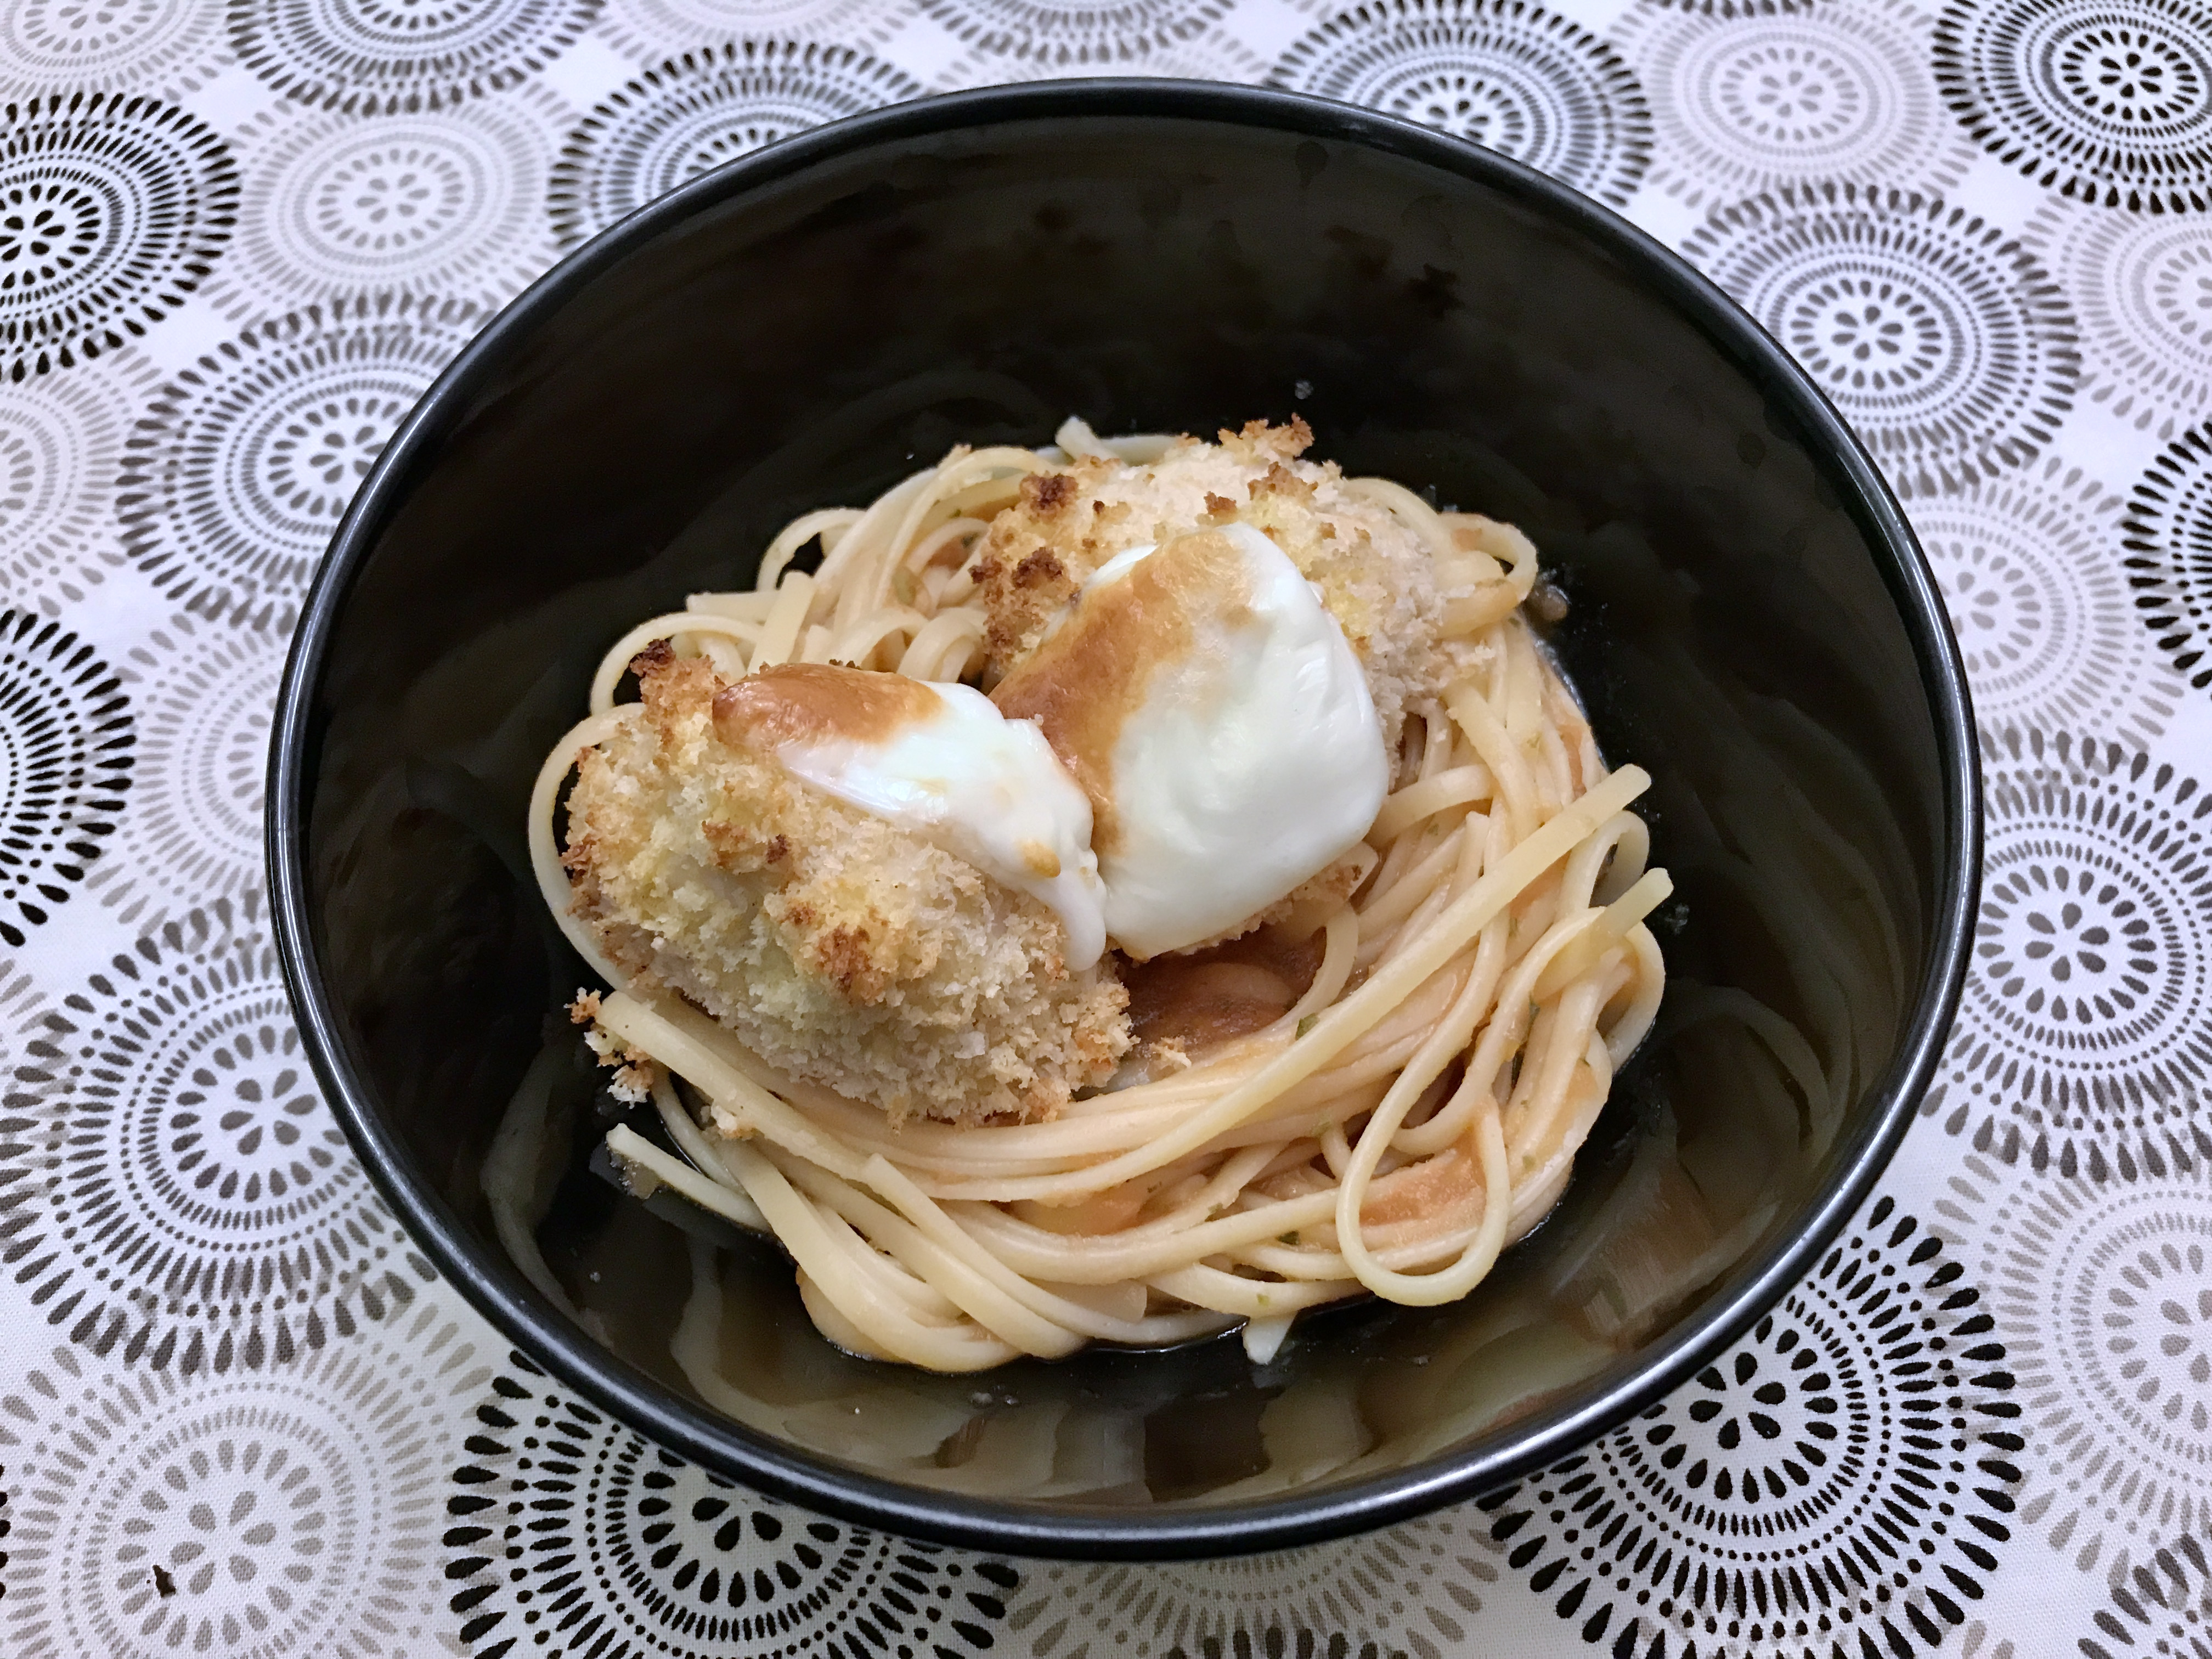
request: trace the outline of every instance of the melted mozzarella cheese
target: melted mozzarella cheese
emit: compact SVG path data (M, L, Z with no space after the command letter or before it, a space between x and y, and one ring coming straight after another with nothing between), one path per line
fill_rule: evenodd
M1122 724L1110 767L1120 845L1101 861L1108 933L1133 957L1146 957L1208 939L1246 921L1350 852L1371 826L1389 787L1389 762L1364 673L1336 621L1291 560L1256 528L1233 523L1220 531L1243 558L1245 594L1202 617L1185 651L1160 662ZM1122 580L1146 552L1133 549L1100 569L1088 586Z
M787 771L840 799L939 844L995 878L1042 901L1060 916L1068 936L1067 969L1079 972L1096 963L1105 947L1104 894L1091 843L1092 817L1090 801L1061 766L1035 724L1006 719L987 696L963 684L927 683L939 707L871 739L826 733L778 744L775 758Z
M1010 717L1033 717L1091 800L1109 936L1139 959L1200 943L1237 927L1348 853L1370 829L1389 786L1389 761L1364 673L1338 623L1289 558L1257 529L1237 523L1120 553L1086 581L1071 612L992 694Z

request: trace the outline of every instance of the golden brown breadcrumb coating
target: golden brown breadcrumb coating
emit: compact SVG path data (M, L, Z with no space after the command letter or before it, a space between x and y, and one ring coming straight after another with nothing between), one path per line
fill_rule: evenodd
M1365 670L1387 743L1395 750L1406 706L1439 684L1435 647L1443 607L1431 557L1418 538L1386 510L1349 489L1337 465L1300 459L1313 434L1301 418L1286 426L1251 422L1241 432L1220 431L1217 444L1179 437L1158 461L1140 465L1109 459L1073 460L1024 480L1018 499L998 514L984 538L973 573L988 614L988 675L1000 676L1029 653L1086 578L1119 552L1194 530L1240 520L1266 533L1317 587Z
M1064 964L1065 930L1052 911L947 852L798 781L770 759L725 742L715 733L711 707L722 683L707 661L676 659L663 645L639 657L642 717L584 757L568 805L568 864L576 908L612 958L645 988L663 987L688 997L778 1069L888 1110L951 1121L1050 1118L1079 1088L1103 1084L1131 1044L1125 991L1105 963L1073 974Z

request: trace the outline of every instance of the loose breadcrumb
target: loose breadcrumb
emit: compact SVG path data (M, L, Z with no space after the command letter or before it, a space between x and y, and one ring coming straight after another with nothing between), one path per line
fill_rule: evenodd
M1385 510L1349 489L1337 465L1300 459L1313 436L1302 418L1283 428L1256 421L1211 443L1179 437L1158 461L1140 465L1110 459L1074 460L1024 480L1018 500L996 516L983 539L973 574L988 611L988 674L1001 675L1031 650L1087 577L1119 552L1194 530L1240 520L1267 533L1318 590L1364 667L1387 743L1394 751L1409 699L1432 693L1439 678L1435 647L1443 609L1432 559L1417 537Z
M580 989L577 997L567 1008L572 1023L585 1027L584 1042L603 1066L612 1068L613 1074L607 1085L610 1095L626 1104L639 1105L649 1102L657 1076L657 1062L650 1056L630 1048L619 1039L595 1024L601 1004L600 994Z
M951 854L795 781L772 760L724 743L714 731L711 702L722 683L706 660L678 659L660 646L636 661L645 708L632 727L584 756L569 802L568 864L581 916L617 963L644 986L680 993L732 1031L773 1067L884 1108L896 1121L915 1113L947 1121L1041 1120L1057 1114L1076 1090L1104 1083L1131 1044L1125 992L1106 964L1073 973L1065 966L1065 931L1053 912Z

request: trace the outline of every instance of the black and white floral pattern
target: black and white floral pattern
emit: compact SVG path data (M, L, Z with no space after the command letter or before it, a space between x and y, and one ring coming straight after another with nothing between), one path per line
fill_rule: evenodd
M1481 1503L1504 1559L1588 1644L1628 1655L1668 1648L1711 1656L1856 1653L1862 1645L1905 1656L1933 1650L1983 1601L2012 1543L2026 1427L2004 1339L1982 1292L1942 1237L1883 1198L1752 1335L1682 1390L1578 1455Z
M2212 1632L2212 1563L2206 1546L2197 1534L2183 1534L2112 1583L2108 1604L2095 1610L2089 1620L2090 1631L2078 1638L2079 1651L2087 1659L2118 1659L2123 1655L2149 1654L2160 1659L2196 1659L2208 1649L2208 1632Z
M1091 74L1127 72L1154 52L1194 41L1229 12L1235 0L919 0L920 13L960 42L1006 64L998 80L1024 79L1030 64L1046 71L1055 66L1085 66Z
M1525 0L1376 0L1329 20L1292 47L1270 76L1279 85L1385 110L1495 149L1617 205L1633 194L1650 161L1650 119L1643 89L1616 48L1577 23Z
M307 582L344 508L392 431L476 326L481 313L465 302L398 295L318 303L245 331L179 372L152 398L128 441L113 498L124 549L158 592L201 616L288 633Z
M2212 422L2193 428L2157 453L2134 487L2126 519L2124 561L2142 620L2150 630L2158 648L2198 693L2212 686Z
M2169 440L2193 419L2212 412L2212 215L2140 217L2056 201L2045 204L2029 224L2024 240L2075 299L2083 325L2086 378L2090 400L2161 440Z
M1016 77L1025 80L1066 79L1109 74L1161 78L1255 82L1265 78L1270 64L1227 28L1218 26L1185 39L1166 31L1157 39L1148 37L1114 43L1114 58L1090 58L1064 41L1059 49L1012 59L985 44L974 44L945 67L934 85L943 90L1000 84Z
M513 88L544 69L576 41L599 10L598 0L228 0L228 33L232 48L242 65L273 89L304 104L357 114L399 113L439 109Z
M0 1462L9 1466L15 1571L0 1604L0 1640L20 1659L167 1659L174 1654L275 1655L312 1650L349 1659L443 1650L433 1577L439 1549L438 1463L442 1434L470 1381L474 1330L439 1304L428 1301L404 1326L244 1376L107 1368L78 1348L27 1354L0 1401Z
M1022 1574L1010 1564L916 1544L817 1517L713 1478L568 1396L519 1356L511 1355L484 1390L448 1476L444 1574L462 1645L479 1659L517 1650L609 1659L702 1659L734 1651L775 1659L819 1653L965 1659L994 1649Z
M690 51L719 45L744 33L872 45L899 33L910 20L906 8L880 4L877 0L744 0L740 6L726 0L610 0L600 22L600 33L619 51L648 66Z
M1935 77L1963 126L1992 154L2062 196L2111 207L2185 213L2212 210L2212 33L2196 0L1948 0L1936 29Z
M229 149L207 125L179 107L144 96L99 92L52 94L0 105L0 374L10 380L68 368L123 346L176 309L226 247L234 223L238 183Z
M329 301L368 289L447 298L504 300L544 268L553 256L543 199L555 149L574 118L561 100L533 84L505 99L473 100L446 112L368 116L283 104L264 112L236 139L246 170L239 243L215 288L233 316L243 319L294 310L303 300Z
M1032 1564L1007 1619L1038 1659L1099 1659L1135 1652L1301 1656L1305 1659L1377 1659L1399 1653L1427 1659L1470 1649L1483 1625L1480 1616L1501 1574L1488 1547L1486 1516L1471 1510L1448 1513L1381 1533L1291 1552L1200 1564Z
M0 1653L30 1656L722 1656L774 1659L1442 1659L1582 1653L1613 1659L2212 1659L2212 14L2200 0L0 0ZM1376 107L1514 156L1623 211L1738 296L1814 374L1900 489L1948 605L1976 698L1990 813L1978 959L1924 1109L1878 1201L1764 1322L1649 1414L1509 1492L1340 1544L1255 1559L1178 1565L1000 1561L868 1534L722 1484L579 1404L459 1306L376 1200L307 1073L268 943L258 816L271 701L301 599L337 518L404 412L486 319L566 249L717 163L851 113L960 87L1102 73L1267 82Z
M228 60L220 8L200 0L13 0L0 13L0 82L13 89L38 86L106 91L143 91L169 99L198 89Z
M149 632L119 665L118 676L136 709L136 773L141 787L111 846L112 855L93 869L85 884L120 921L143 929L219 898L244 903L259 889L264 857L261 812L272 704L283 662L283 641L267 633L229 628L179 613Z
M2184 695L2180 678L2158 653L2137 617L2137 590L2106 552L2120 535L2123 501L2100 482L2057 458L1911 503L1911 519L1936 574L1969 676L1978 718L1992 734L2027 728L2109 729L2124 739L2145 744L2166 728Z
M276 1365L404 1310L431 1273L368 1187L308 1072L270 944L254 907L221 902L151 931L44 1007L15 1038L21 1054L0 1158L0 1209L9 1218L0 1260L26 1287L37 1319L94 1352L161 1370L225 1375Z
M87 868L100 857L126 806L137 759L137 739L129 698L117 673L95 647L53 621L33 613L0 610L0 940L20 947L30 930L43 926L84 880Z
M1866 3L1739 14L1647 4L1632 10L1618 32L1652 103L1657 138L1653 183L1692 206L1756 194L1788 185L1839 179L1943 192L1955 185L1972 152L1927 76L1925 64L1933 20L1910 0L1866 0Z
M2045 1176L1974 1156L1952 1181L1990 1307L2008 1334L2020 1389L2046 1401L2027 1462L2044 1472L2021 1512L2022 1526L2075 1570L2122 1576L2159 1537L2205 1532L2212 1521L2212 1164L2198 1158L2161 1176L2124 1184Z
M1963 208L1918 194L1850 183L1790 186L1719 210L1689 239L1685 251L1783 343L1849 417L1902 493L1911 496L1958 489L2019 466L2040 453L2072 406L2080 374L2077 324L2061 289L2012 234Z
M57 616L63 604L78 605L124 562L111 545L112 479L128 428L155 381L152 368L127 351L107 358L103 375L46 375L13 385L0 403L0 601Z
M555 229L563 243L578 242L654 198L720 163L829 120L919 94L921 85L896 67L848 48L792 40L749 39L674 58L641 74L600 102L568 137L553 171L550 198Z
M2106 740L2036 732L1992 744L1987 772L1988 845L1975 958L1941 1080L1923 1103L1923 1113L2000 1160L2096 1180L2152 1178L2212 1153L2212 793L2173 764Z

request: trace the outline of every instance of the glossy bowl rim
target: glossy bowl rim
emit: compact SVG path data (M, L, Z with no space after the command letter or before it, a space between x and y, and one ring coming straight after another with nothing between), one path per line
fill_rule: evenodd
M273 925L284 976L314 1073L374 1184L445 1279L532 1362L610 1416L716 1473L847 1521L961 1547L1029 1557L1134 1559L1193 1559L1296 1547L1383 1526L1505 1486L1610 1431L1690 1377L1777 1304L1832 1242L1890 1161L1931 1078L1963 987L1981 869L1982 811L1976 736L1963 665L1929 565L1893 492L1842 416L1778 341L1689 263L1609 209L1516 161L1400 118L1311 95L1220 83L1115 78L1018 84L922 99L843 118L732 161L645 205L565 256L494 317L434 381L385 447L342 520L305 601L278 694L264 818ZM412 1163L347 1053L338 1015L325 990L307 904L306 850L311 713L333 634L356 574L449 422L543 319L598 275L698 212L812 166L874 146L1021 121L1176 119L1267 129L1406 156L1491 188L1590 244L1699 331L1806 434L1807 447L1850 486L1844 505L1866 537L1909 639L1934 727L1946 821L1927 962L1894 1055L1797 1229L1738 1264L1735 1277L1607 1382L1405 1469L1249 1504L1139 1509L994 1500L908 1486L818 1457L694 1405L602 1348L510 1273L502 1273Z

